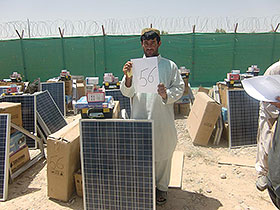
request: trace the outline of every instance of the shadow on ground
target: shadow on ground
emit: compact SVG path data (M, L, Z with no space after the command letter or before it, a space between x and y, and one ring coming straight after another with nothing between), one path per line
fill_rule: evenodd
M46 160L47 159L43 158L35 164L30 168L24 172L18 177L10 184L9 185L8 196L8 200L11 200L21 196L41 190L41 188L30 188L29 186L39 172L43 169L46 164Z
M204 195L197 193L190 192L181 190L182 189L169 189L168 192L168 200L166 204L162 206L156 206L156 210L215 210L219 209L222 205L220 201L214 198L208 197ZM76 196L72 196L74 197L67 203L64 203L53 199L49 199L51 200L62 206L67 207L71 209L78 210L83 209L83 203L82 198Z
M184 191L180 189L169 189L168 192L168 200L166 204L162 206L157 206L156 210L209 210L216 210L220 207L222 206L221 202L218 200L214 198L208 197L202 194L185 191Z

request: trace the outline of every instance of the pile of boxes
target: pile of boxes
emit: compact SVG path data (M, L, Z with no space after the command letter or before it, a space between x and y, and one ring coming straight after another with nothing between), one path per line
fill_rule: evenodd
M70 198L75 190L74 183L74 174L80 167L80 141L79 122L78 118L55 133L50 135L47 139L47 170L48 192L48 196L59 200L67 202Z
M105 89L119 89L120 87L120 83L118 77L116 77L112 74L114 73L104 73L103 80L103 84Z
M21 133L17 131L13 128L11 128L10 145L10 152L9 156L10 166L11 172L13 173L16 171L31 159L30 158L28 147L26 143L26 136ZM22 117L21 104L19 103L1 102L0 105L0 113L7 113L11 115L11 122L15 124L20 127L22 127Z
M185 89L183 95L174 105L174 111L175 115L178 114L184 115L188 115L190 111L190 106L191 100L189 95L189 91L191 91L189 87L189 85L188 81L189 81L190 70L185 68L183 65L179 70L182 78L184 82L185 86Z
M75 120L56 132L47 137L47 169L48 191L48 196L55 199L67 202L71 197L76 187L76 191L79 196L82 196L82 177L80 172L78 172L80 168L80 147L79 120ZM120 106L119 101L114 101L112 96L105 96L105 84L101 89L98 85L99 81L98 77L86 77L86 79L80 76L72 76L68 70L62 70L59 77L51 79L51 81L64 81L65 85L65 91L66 99L72 102L73 98L86 101L86 107L85 107L80 110L86 111L86 117L85 116L83 111L79 117L89 118L96 118L95 115L99 108L102 112L104 118L119 118ZM10 150L10 167L12 174L30 161L30 156L28 147L26 143L26 136L20 132L12 128L11 127ZM7 113L11 114L11 122L22 128L22 118L21 103L14 103L2 102L0 105L0 113ZM114 77L113 73L104 73L104 83L109 83L108 88L119 87L119 82L118 77ZM4 85L6 89L10 88L9 91L13 91L13 88L18 87L12 84L11 86ZM79 105L85 105L82 103Z
M192 107L191 111L187 120L187 125L188 131L192 140L194 144L206 146L214 129L214 127L221 112L221 107L223 107L219 104L207 94L204 92L199 92L196 94L196 98Z

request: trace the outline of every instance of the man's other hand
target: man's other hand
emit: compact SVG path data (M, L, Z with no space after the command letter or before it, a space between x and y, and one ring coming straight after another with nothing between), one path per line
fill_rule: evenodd
M160 83L158 86L158 93L164 100L167 99L166 87L165 87L163 83Z
M279 102L271 102L271 104L272 104L278 108L280 109L280 101L280 96L278 96L277 95L276 100L278 100Z
M126 75L127 78L131 78L132 76L132 63L133 62L130 61L126 62L126 63L123 68L123 72L125 76Z

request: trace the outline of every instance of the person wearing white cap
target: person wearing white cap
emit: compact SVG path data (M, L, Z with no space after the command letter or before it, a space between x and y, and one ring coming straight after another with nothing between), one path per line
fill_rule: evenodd
M144 53L144 57L158 57L158 67L160 83L158 85L158 93L136 93L132 82L133 76L131 73L133 63L129 61L124 65L123 70L124 76L121 83L120 88L123 95L131 98L131 119L149 119L154 120L155 148L155 166L156 188L156 194L157 204L160 205L166 203L168 186L170 178L171 160L177 141L177 134L175 126L173 106L175 101L176 101L182 97L184 90L184 82L175 63L168 59L161 57L158 52L158 48L161 46L160 34L159 30L152 28L147 28L142 30L141 37L141 43Z
M255 167L257 172L258 177L256 182L256 186L258 190L263 191L268 188L267 187L267 183L268 163L268 154L271 143L273 136L273 134L272 127L275 122L276 121L279 114L279 108L270 103L264 102L260 102L259 115L259 121L257 140L257 152L256 163ZM265 72L264 75L280 75L280 61L278 61L270 66Z

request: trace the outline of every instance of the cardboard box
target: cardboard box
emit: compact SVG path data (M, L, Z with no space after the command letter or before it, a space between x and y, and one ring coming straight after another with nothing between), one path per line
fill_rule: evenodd
M27 145L23 147L15 153L11 154L9 159L10 163L10 168L13 174L16 171L26 163L30 160L29 150L28 149Z
M77 99L80 99L81 97L86 95L86 91L85 84L83 83L77 83L76 86L77 95Z
M65 85L65 95L73 96L72 95L72 80L66 80L64 81Z
M219 94L220 96L220 101L222 106L227 108L227 90L232 89L239 89L239 90L243 88L233 87L228 87L228 86L224 84L218 83Z
M202 145L206 146L214 129L214 127L219 116L221 112L221 105L216 102L204 92L199 92L196 94L196 98L193 105L188 118L187 121L187 128L191 138L192 138L194 144Z
M8 86L15 85L19 87L20 87L19 90L21 92L25 91L24 90L24 82L0 82L0 86Z
M13 133L10 138L10 152L9 154L11 155L15 153L21 149L22 148L26 146L26 136L22 133L18 131L14 133Z
M179 103L175 103L174 106L174 113L175 115L179 115L179 114L181 115L188 116L190 112L190 103L181 104Z
M22 127L22 118L21 103L3 102L1 102L0 105L0 113L7 113L11 114L11 122L21 127ZM11 134L17 131L15 130L17 129L11 128L11 129Z
M66 202L70 199L74 191L74 174L80 167L80 155L79 150L80 146L79 139L80 141L79 124L79 120L75 120L70 123L55 133L50 135L47 139L47 172L48 192L48 196L52 198Z
M198 91L199 92L204 92L209 95L209 93L210 89L205 88L201 86L199 86Z
M78 196L83 197L83 185L81 171L79 171L81 170L77 171L74 175L75 182L76 192Z
M188 82L189 78L187 77L185 78L183 78L184 84L185 82L185 87L183 95L188 95L189 89Z

